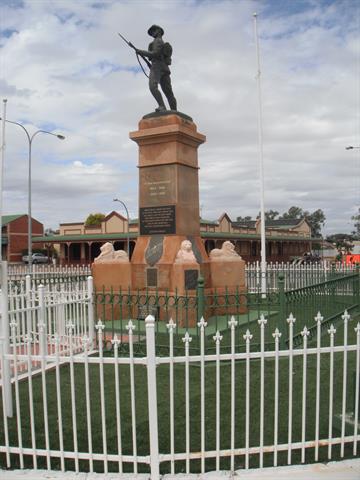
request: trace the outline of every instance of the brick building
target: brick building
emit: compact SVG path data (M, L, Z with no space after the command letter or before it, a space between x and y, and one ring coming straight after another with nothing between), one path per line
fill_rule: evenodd
M2 258L10 263L21 262L23 251L27 251L28 245L28 214L18 214L16 215L8 215L2 216ZM32 229L33 241L35 237L42 237L44 234L44 229L43 224L33 218L32 219ZM37 248L42 247L39 244Z
M130 220L128 233L127 219L114 211L105 217L103 221L97 226L88 227L82 222L60 224L59 235L54 235L37 238L48 247L55 245L59 253L60 263L64 264L71 263L90 263L99 255L101 245L107 242L113 243L115 249L126 249L127 238L129 234L130 248L130 256L134 248L138 234L138 219ZM255 261L260 259L260 220L242 223L232 221L225 212L218 220L212 221L200 219L200 234L208 253L214 248L219 248L226 239L234 243L236 250L245 261ZM268 261L288 261L312 250L312 243L320 241L311 237L311 228L305 219L295 220L275 220L266 222L266 244ZM37 239L33 238L33 242Z

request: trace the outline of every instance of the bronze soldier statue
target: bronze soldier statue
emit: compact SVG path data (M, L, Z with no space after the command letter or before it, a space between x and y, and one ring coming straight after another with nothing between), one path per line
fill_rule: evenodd
M149 44L148 50L139 50L130 43L128 44L135 49L136 53L142 57L148 58L150 62L149 87L151 92L158 104L157 112L166 111L165 104L161 93L158 87L160 83L161 88L167 99L171 110L177 110L177 103L173 93L170 75L171 74L169 66L171 63L172 48L170 44L163 41L164 30L159 25L152 25L147 33L155 39Z

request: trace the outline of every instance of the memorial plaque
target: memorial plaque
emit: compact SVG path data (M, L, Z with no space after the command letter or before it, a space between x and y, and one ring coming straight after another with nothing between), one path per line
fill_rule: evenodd
M172 234L176 234L175 209L175 205L168 205L170 206L146 207L140 208L140 235L151 235Z
M162 165L160 166L155 166L140 170L140 187L139 206L142 207L159 206L172 204L176 204L176 184L175 179L176 173L174 165Z
M197 288L198 274L198 270L194 269L190 270L186 270L184 271L185 277L185 289L188 290L193 290Z
M158 272L156 268L149 268L146 270L147 278L147 287L157 287L158 284L157 277Z

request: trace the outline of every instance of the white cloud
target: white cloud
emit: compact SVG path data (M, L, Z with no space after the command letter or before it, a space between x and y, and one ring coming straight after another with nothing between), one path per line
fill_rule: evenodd
M147 88L147 79L136 71L137 63L133 54L117 35L118 30L138 46L145 47L149 41L146 31L151 23L160 23L174 49L172 72L173 85L180 109L194 118L199 130L207 135L207 143L199 148L200 174L200 201L204 218L216 218L225 210L232 216L255 214L259 211L256 68L252 12L258 10L262 71L266 208L284 211L294 204L308 210L323 208L327 217L326 231L351 230L350 218L360 200L360 150L345 151L347 144L360 145L360 76L359 3L351 0L294 2L252 1L179 2L107 1L101 3L102 8L94 8L92 1L50 0L28 1L21 8L13 8L15 1L0 5L0 21L3 34L0 38L0 91L8 100L8 119L23 122L32 133L38 128L49 128L66 136L63 143L46 135L37 136L33 145L33 215L48 226L56 227L58 223L82 220L90 211L111 211L114 195L122 198L129 206L132 216L137 216L137 146L127 138L129 131L136 130L139 119L156 106ZM27 159L26 140L19 128L8 125L4 208L7 214L26 211L27 179Z

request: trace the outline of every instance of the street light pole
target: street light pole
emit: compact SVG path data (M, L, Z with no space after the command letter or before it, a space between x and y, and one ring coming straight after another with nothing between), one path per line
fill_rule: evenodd
M112 200L121 203L125 209L127 217L127 251L129 259L130 259L130 255L129 242L130 244L129 237L129 213L127 208L124 202L119 199L116 198Z
M346 150L359 149L360 149L360 146L349 146L345 147Z
M22 128L25 133L27 137L28 143L28 260L29 274L32 275L32 190L31 186L32 172L31 168L32 166L32 143L36 135L40 133L51 135L56 137L59 139L63 140L66 138L62 135L52 133L45 130L38 130L30 136L28 130L20 123L8 120L5 119L5 122L13 124L18 126Z

